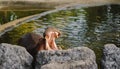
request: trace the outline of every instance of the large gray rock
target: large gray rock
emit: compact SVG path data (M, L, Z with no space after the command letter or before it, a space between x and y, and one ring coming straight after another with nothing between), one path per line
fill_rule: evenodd
M37 56L36 62L37 60L36 67L35 69L97 69L97 65L95 61L96 59L95 55L93 51L86 47L77 47L77 48L65 50L51 51L44 51L44 50L39 52Z
M102 69L120 69L120 48L117 47L113 44L106 44L104 47L103 54L102 65Z
M3 43L1 44L0 45L0 69L31 69L31 67L32 59L33 59L31 55L27 52L25 48L15 45L12 45Z

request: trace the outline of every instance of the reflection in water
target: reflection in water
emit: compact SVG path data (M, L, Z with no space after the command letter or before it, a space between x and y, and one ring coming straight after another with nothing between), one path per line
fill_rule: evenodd
M7 12L7 11L2 12L4 11L0 11L0 24L2 24L6 23L10 21L12 21L18 18L18 17L15 12L11 11Z
M94 50L96 54L98 63L100 63L100 59L101 59L103 45L107 43L113 43L117 45L118 46L120 46L120 9L119 11L120 7L119 5L109 5L105 6L90 7L86 8L72 9L71 10L69 9L64 11L64 10L54 13L49 14L43 17L33 21L39 28L34 31L35 32L39 33L43 33L44 29L49 26L54 26L61 30L63 34L62 33L61 39L60 37L57 41L57 44L61 46L65 46L66 48L70 47L81 46L86 46ZM8 36L15 37L13 36L9 34Z
M10 17L10 21L12 21L16 19L17 19L17 15L12 11L11 10L12 15Z

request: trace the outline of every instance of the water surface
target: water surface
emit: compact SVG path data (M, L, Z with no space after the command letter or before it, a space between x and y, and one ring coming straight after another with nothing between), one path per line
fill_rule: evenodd
M40 13L46 11L51 9L25 9L27 10L23 9L25 10L17 9L16 10L11 8L12 9L9 8L7 9L3 10L5 9L0 9L0 25L4 24L17 19L28 16Z

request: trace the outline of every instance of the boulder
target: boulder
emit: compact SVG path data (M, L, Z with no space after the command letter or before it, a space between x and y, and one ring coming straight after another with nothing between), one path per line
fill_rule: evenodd
M94 52L90 49L86 47L76 47L76 48L65 50L49 51L47 51L43 50L38 52L36 60L36 68L34 69L98 69L97 67L96 60L95 62L96 58Z
M120 48L117 47L113 44L107 44L104 46L103 53L102 65L102 69L120 69Z
M27 52L25 48L15 45L8 44L4 43L0 44L0 69L31 69L31 64L33 59L31 55Z

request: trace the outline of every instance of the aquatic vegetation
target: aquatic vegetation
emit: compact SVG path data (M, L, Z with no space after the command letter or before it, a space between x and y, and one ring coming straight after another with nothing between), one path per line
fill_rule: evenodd
M3 10L1 11L0 9L0 24L4 24L11 21L16 20L16 19L28 16L41 13L45 11L46 11L48 10L43 10L37 9L37 11L35 10L12 10L14 11L10 10L6 11L8 10ZM23 13L24 13L24 14L23 15Z
M25 23L21 25L13 29L13 30L6 33L2 36L1 35L0 40L1 44L2 42L6 43L17 44L18 39L23 35L29 32L31 32L36 29L35 24L33 23Z

